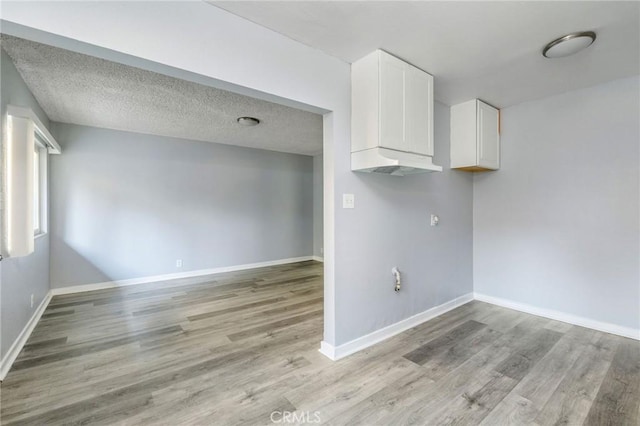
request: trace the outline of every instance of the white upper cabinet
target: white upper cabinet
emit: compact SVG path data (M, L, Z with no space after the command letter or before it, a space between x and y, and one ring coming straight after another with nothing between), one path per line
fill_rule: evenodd
M381 50L377 50L352 64L352 152L376 148L381 148L433 157L433 76Z
M499 110L479 100L475 99L461 104L451 106L451 168L474 171L498 170L500 166Z

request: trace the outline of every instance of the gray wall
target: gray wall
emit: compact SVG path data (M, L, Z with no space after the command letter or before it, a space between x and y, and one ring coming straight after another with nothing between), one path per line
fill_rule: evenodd
M189 2L182 11L169 4L149 14L148 8L127 2L126 12L132 19L121 23L122 8L115 9L103 2L90 10L60 7L18 8L11 13L12 22L39 29L38 36L55 43L86 51L95 51L104 58L115 57L143 68L160 70L191 79L194 75L203 76L206 83L254 94L261 98L277 99L319 107L329 113L324 116L325 192L325 275L327 284L325 293L324 340L334 346L471 291L472 187L471 176L449 171L428 176L414 176L403 178L357 174L350 170L350 114L351 98L349 65L334 58L216 8L205 8L197 2ZM439 104L437 114L436 159L445 166L448 160L448 109ZM206 16L207 25L196 22L189 28L177 30L158 23L177 12ZM395 264L406 271L405 292L394 294L390 282L390 270ZM198 46L225 39L214 56L201 55ZM356 195L356 208L348 210L338 208L343 192ZM437 210L443 217L442 226L436 230L428 227L429 210ZM115 33L91 31L92 23L103 25L118 23ZM177 34L189 42L190 50L171 42ZM62 36L111 49L106 50L70 42ZM68 23L79 20L88 24L81 28ZM142 32L150 37L123 37ZM123 57L119 52L135 55L140 58Z
M36 239L34 253L28 256L19 258L8 258L0 262L0 353L3 358L6 353L46 295L49 290L49 235ZM9 104L31 108L45 125L49 127L49 120L23 81L6 52L2 49L0 61L1 70L0 74L1 94L0 98L2 119L2 128L5 129L6 107ZM30 307L30 295L34 294L34 308Z
M51 282L53 288L258 262L313 255L313 170L312 157L72 125L54 123L53 130L65 153L51 160ZM176 259L183 259L183 268L176 268Z
M313 157L313 255L319 257L323 257L323 156L321 154Z
M476 292L622 326L638 329L640 320L639 233L640 78L634 77L507 108L502 111L502 169L497 172L476 175L474 191L474 282Z
M337 229L349 228L349 232L336 234L337 255L344 267L337 270L337 282L344 284L336 287L336 345L342 344L473 291L472 268L472 226L473 178L470 173L449 170L449 107L435 103L435 163L444 166L444 171L401 177L350 172L349 183L343 181L348 177L340 177L342 189L335 195L340 201L342 192L353 192L355 196L355 209L344 210L338 205ZM391 268L398 266L403 275L403 290L395 294ZM349 162L348 147L339 147L340 153L335 158ZM440 215L440 226L430 227L430 213ZM342 171L347 166L342 164L335 168Z

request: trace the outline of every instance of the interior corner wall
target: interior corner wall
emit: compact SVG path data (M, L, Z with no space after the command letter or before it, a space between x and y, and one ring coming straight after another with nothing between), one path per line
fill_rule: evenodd
M632 77L502 109L502 162L500 171L476 175L474 185L474 290L481 294L629 329L640 331L639 160L640 150L640 77Z
M319 258L323 258L323 155L321 154L313 157L313 255Z
M28 256L16 258L4 258L0 264L0 354L3 359L8 350L17 338L49 291L49 235L45 235L36 239L34 252ZM49 120L44 112L25 84L10 58L5 51L1 49L0 64L1 68L0 75L0 100L1 106L3 141L6 134L6 111L9 104L31 108L45 126L49 127ZM32 293L34 297L33 309L30 302Z
M313 157L218 144L67 124L53 123L53 132L63 148L63 154L50 160L51 183L51 282L53 288L89 284L311 256L313 243ZM176 265L178 258L183 262L181 268Z

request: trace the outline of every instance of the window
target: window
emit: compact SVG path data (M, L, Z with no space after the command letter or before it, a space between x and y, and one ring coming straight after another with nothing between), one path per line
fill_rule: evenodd
M47 152L44 144L40 142L37 134L34 139L33 176L33 218L34 236L44 235L46 232L45 220L47 216L46 205L46 192L47 184L46 179L47 173L46 169L47 163Z
M47 177L48 155L61 153L61 148L35 113L30 109L7 104L6 109L6 137L3 141L3 152L2 171L3 183L2 204L4 220L3 227L3 237L0 242L0 254L7 257L22 257L30 255L35 249L35 240L40 236L45 235L48 229L47 216L48 204Z

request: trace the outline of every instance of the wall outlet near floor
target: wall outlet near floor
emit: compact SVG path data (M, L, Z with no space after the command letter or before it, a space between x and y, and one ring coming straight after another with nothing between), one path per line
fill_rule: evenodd
M30 299L30 307L33 308L34 304L34 294L31 294Z
M177 259L176 262L176 268L182 268L183 264L183 263L182 259Z

